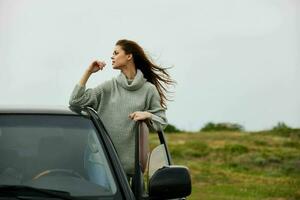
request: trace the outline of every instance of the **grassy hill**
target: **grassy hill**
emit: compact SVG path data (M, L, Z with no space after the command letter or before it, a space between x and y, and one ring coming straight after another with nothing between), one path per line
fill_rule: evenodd
M187 199L194 200L258 200L262 199L267 200L295 200L300 199L300 133L281 134L270 132L251 133L239 132L219 132L182 133L172 134L166 134L166 136L174 163L188 166L191 172L192 180L192 195ZM150 135L151 143L152 147L158 142L154 140L154 135Z

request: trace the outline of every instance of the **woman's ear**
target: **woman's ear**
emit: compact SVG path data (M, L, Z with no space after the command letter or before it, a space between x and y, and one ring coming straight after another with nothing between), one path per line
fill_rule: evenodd
M131 60L133 58L132 54L128 54L127 56L127 60Z

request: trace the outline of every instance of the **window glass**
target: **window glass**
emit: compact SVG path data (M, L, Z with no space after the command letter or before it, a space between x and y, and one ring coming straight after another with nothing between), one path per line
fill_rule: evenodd
M159 169L165 166L168 166L168 160L165 148L163 144L160 144L152 150L149 161L149 178L151 178L154 173Z
M60 190L69 192L73 196L105 196L114 195L117 191L116 185L110 169L110 165L104 153L103 148L93 124L90 120L81 116L53 115L0 115L0 185L26 185L40 188Z

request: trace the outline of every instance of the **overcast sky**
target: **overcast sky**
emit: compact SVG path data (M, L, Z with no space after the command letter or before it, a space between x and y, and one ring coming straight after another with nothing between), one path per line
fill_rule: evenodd
M174 66L168 71L177 82L173 101L168 103L167 115L169 122L182 129L194 131L199 130L206 122L232 122L241 124L248 130L257 130L270 128L280 121L284 122L293 127L300 127L300 0L294 0L180 0L123 1L25 0L0 0L0 105L67 105L70 94L87 66L95 59L105 60L108 64L105 70L95 74L90 79L86 87L94 87L102 82L120 74L111 68L110 58L116 41L125 38L137 41L159 65L167 67Z

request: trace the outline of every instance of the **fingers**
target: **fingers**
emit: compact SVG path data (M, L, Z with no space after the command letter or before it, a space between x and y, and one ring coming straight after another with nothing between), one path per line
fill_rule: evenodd
M146 119L146 116L144 112L136 111L138 112L134 112L130 114L129 113L129 118L135 121L143 120Z
M135 117L137 113L136 112L132 112L134 113L129 114L129 118L133 120Z
M101 70L105 67L106 63L103 61L97 60L99 61L96 61L98 66L100 69Z
M129 118L132 120L137 121L139 117L138 112L134 112L134 113L129 114Z
M97 60L99 61L96 61L99 66L105 66L107 64L103 61Z
M143 120L143 118L139 116L137 116L132 120L137 121Z

